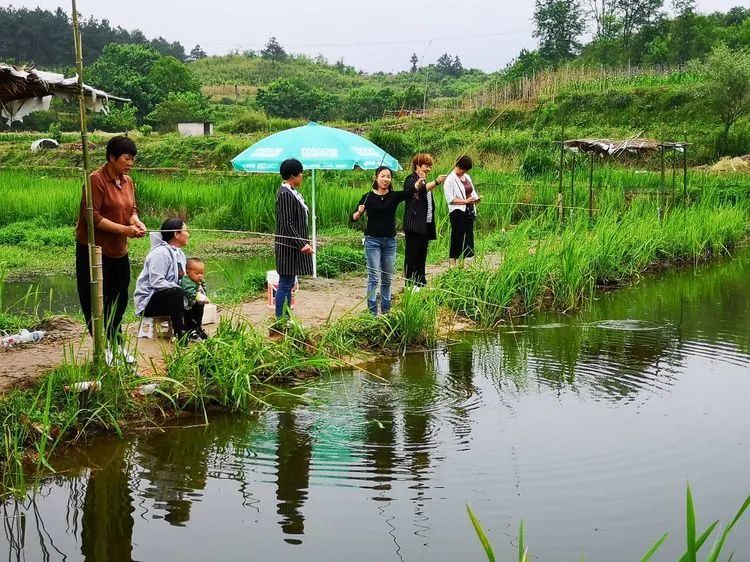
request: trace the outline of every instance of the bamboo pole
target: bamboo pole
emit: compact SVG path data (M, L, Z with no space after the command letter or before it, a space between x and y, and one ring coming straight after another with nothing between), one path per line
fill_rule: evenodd
M661 172L660 179L659 201L658 210L658 215L661 224L663 222L664 214L664 200L665 178L665 151L664 146L662 141L660 149Z
M559 179L558 196L557 196L559 208L559 215L560 223L562 224L564 218L563 211L563 193L564 171L564 148L565 134L564 123L561 127L560 148L559 173Z
M103 276L102 253L102 248L94 245L94 266L93 264L94 275L92 283L92 290L96 292L96 298L92 300L93 313L92 317L99 319L102 333L104 333L104 320L103 289ZM112 321L111 317L108 321Z
M571 196L570 201L570 211L569 215L571 222L573 219L574 210L573 208L575 205L575 184L576 162L576 154L574 151L572 154L571 173L571 177L570 192Z
M589 220L591 225L593 222L594 198L593 175L594 177L594 153L591 151L590 158L589 183Z
M688 193L688 184L687 161L687 153L688 147L686 143L683 148L683 199L686 205Z
M677 156L677 150L673 145L672 150L672 205L674 205L674 201L676 188L676 178Z
M85 96L83 81L83 66L82 45L77 11L76 0L72 0L72 11L74 42L78 80L79 106L79 117L82 143L83 171L85 191L86 219L88 235L89 265L89 272L92 314L91 320L94 343L94 365L97 370L102 366L104 355L103 308L102 292L103 288L101 277L101 249L95 245L92 192L89 173L88 135L86 119ZM100 264L98 270L96 264Z

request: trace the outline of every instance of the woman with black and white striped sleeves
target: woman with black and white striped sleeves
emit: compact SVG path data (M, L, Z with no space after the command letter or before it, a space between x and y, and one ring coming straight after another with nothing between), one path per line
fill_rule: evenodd
M298 159L287 159L281 163L280 172L283 181L276 195L276 205L275 252L276 268L279 278L275 306L276 317L280 318L285 313L285 306L291 304L291 293L297 276L313 275L312 247L309 242L307 227L308 208L302 196L298 191L303 179L303 166Z

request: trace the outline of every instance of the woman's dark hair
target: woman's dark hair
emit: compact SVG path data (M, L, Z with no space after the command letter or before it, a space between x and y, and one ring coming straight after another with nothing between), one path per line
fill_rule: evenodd
M459 158L455 165L457 167L465 171L471 170L473 165L471 157L464 155Z
M124 136L115 136L108 141L106 147L106 159L109 161L111 155L116 160L125 153L134 157L137 155L137 147L133 140Z
M161 237L164 242L168 242L174 238L176 232L182 230L185 224L184 220L177 218L171 218L164 221L161 226Z
M393 177L393 171L387 166L379 166L375 171L375 179L374 179L372 188L373 190L377 189L378 185L377 182L377 178L378 176L382 171L387 170L391 173L391 177ZM391 182L391 185L389 185L389 191L392 191L393 187Z
M301 174L303 171L303 165L299 160L292 158L283 161L280 166L280 174L283 180L287 180L292 177Z

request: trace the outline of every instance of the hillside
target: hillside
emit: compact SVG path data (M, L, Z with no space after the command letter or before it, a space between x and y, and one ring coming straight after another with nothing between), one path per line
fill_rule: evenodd
M387 88L402 92L412 87L420 93L416 96L421 101L426 87L429 99L457 97L487 82L493 75L474 69L457 68L443 62L425 64L414 70L395 73L378 72L370 74L359 71L341 61L331 64L323 57L312 58L304 55L283 55L278 58L265 57L254 52L206 57L189 63L191 68L202 83L204 93L217 101L225 97L235 100L251 96L260 88L266 87L280 79L293 80L341 97L353 89L366 87L378 89ZM441 55L454 60L449 54Z

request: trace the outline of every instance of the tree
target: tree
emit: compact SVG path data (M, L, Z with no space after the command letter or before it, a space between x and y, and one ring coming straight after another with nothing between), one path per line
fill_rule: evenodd
M91 116L93 126L97 129L109 132L117 132L121 133L135 129L137 121L137 110L135 106L128 104L121 106L122 107L111 104L107 113L98 113Z
M284 61L287 57L287 53L283 48L278 42L274 36L272 36L267 43L265 47L261 52L261 57L268 60L277 61Z
M435 67L438 72L446 76L451 76L456 77L460 76L463 71L463 66L458 56L453 57L447 53L445 53L438 58Z
M179 42L170 42L162 37L157 38L149 41L149 45L162 55L171 56L182 62L186 62L187 58L184 48Z
M87 76L87 81L94 85L118 96L130 98L141 114L145 115L153 109L153 97L150 92L151 88L148 77L152 67L161 57L159 53L150 47L139 45L111 44L105 48L100 58L91 66Z
M418 66L419 60L416 53L413 53L410 59L411 66L410 71L412 73L416 73L418 69Z
M172 57L165 57L149 46L128 44L110 44L104 50L101 57L90 67L87 79L92 84L116 95L129 98L138 109L141 116L148 115L160 101L166 98L170 92L198 92L200 84L193 75L191 69Z
M286 118L305 118L315 120L326 120L331 118L340 100L335 95L311 86L298 79L277 79L266 87L258 90L256 94L256 100L259 106L270 116Z
M744 116L750 114L750 49L733 51L722 44L713 49L701 69L706 81L704 88L704 100L712 111L720 120L723 125L723 129L721 137L721 150L727 150L730 129L735 122Z
M38 8L34 9L8 7L0 7L0 59L13 59L21 63L33 62L39 67L55 67L70 66L73 62L73 40L71 19L61 7L51 11ZM90 18L80 21L83 40L83 57L87 64L95 62L109 43L149 44L149 41L140 30L129 31L118 27L112 27L109 21ZM157 51L174 56L180 60L184 60L184 48L179 43L158 39L153 44Z
M397 100L393 91L389 88L375 89L377 88L367 86L353 89L352 89L345 98L343 106L343 116L347 121L360 122L381 118L386 110L397 108Z
M654 21L660 12L663 5L664 0L616 0L617 15L622 20L622 36L623 46L625 49L629 48L633 37L641 27Z
M457 54L454 58L453 63L453 68L454 76L458 77L459 76L463 73L464 69L462 64Z
M200 60L207 57L206 53L199 44L196 44L190 52L189 56L189 60L193 61Z
M153 65L148 74L148 83L150 87L150 93L155 101L159 101L166 98L169 93L174 92L198 92L200 89L200 83L189 66L170 56L165 56L157 60Z
M162 101L156 107L148 116L147 120L151 121L161 130L174 130L179 122L202 122L211 121L212 113L208 98L199 92L172 92Z
M578 38L583 32L585 27L584 14L580 4L580 0L536 0L534 14L535 28L533 34L539 41L539 53L543 59L553 64L558 64L573 57L581 47Z
M588 13L595 25L594 36L595 40L600 39L609 35L609 28L615 18L616 4L617 0L589 0L589 8Z

